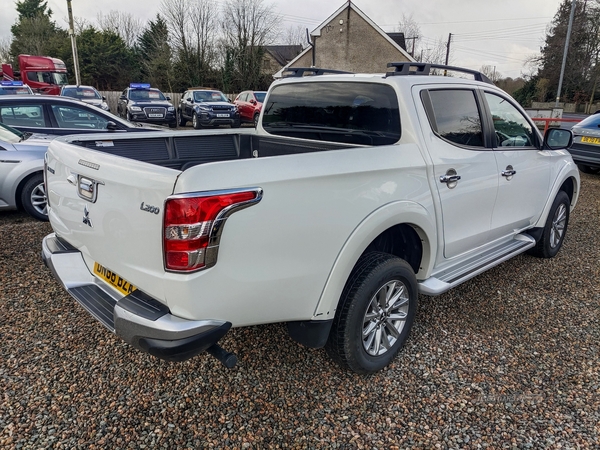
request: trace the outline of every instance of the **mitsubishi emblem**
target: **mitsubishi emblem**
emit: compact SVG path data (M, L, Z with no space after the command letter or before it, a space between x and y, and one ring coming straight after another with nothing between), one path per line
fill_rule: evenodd
M93 228L93 225L91 220L89 217L89 211L87 205L86 206L85 204L84 209L83 223Z

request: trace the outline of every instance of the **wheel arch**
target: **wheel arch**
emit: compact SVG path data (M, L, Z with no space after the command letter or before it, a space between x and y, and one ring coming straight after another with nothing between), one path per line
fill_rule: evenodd
M24 187L26 183L36 175L43 175L43 170L34 170L21 179L17 186L15 190L15 202L17 209L21 210L23 207L21 199L21 195Z
M436 231L434 218L428 210L418 203L405 201L401 201L385 205L372 213L361 222L353 231L344 244L333 265L314 313L313 320L325 320L333 318L343 290L347 280L356 263L363 254L368 251L381 251L401 257L410 259L409 263L419 278L425 278L431 272L435 258Z
M569 198L572 211L576 204L580 193L580 180L579 171L576 165L573 162L566 164L557 172L554 183L551 188L550 194L547 199L543 210L538 221L534 224L533 228L543 227L553 203L554 199L559 191L565 191Z

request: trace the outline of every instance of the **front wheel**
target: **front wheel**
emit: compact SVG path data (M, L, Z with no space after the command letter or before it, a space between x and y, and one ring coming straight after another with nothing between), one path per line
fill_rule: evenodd
M418 290L415 273L407 262L390 254L375 252L371 252L361 257L352 272L343 290L326 347L328 354L339 364L361 374L368 374L376 372L387 366L392 361L407 339L413 324L417 306Z
M178 119L178 122L180 127L185 127L187 123L187 121L183 116L181 111L179 111L177 115Z
M260 114L256 113L253 118L253 124L256 129L258 126L259 119L259 115Z
M47 200L43 177L42 173L38 173L28 180L23 187L21 194L21 203L23 208L28 214L36 219L43 221L48 221Z
M563 191L559 191L555 199L549 212L547 220L540 238L534 247L528 251L529 254L541 258L550 258L555 256L562 246L567 230L570 212L570 201L568 195Z
M202 128L198 117L196 113L193 113L192 118L192 122L193 128L197 130Z

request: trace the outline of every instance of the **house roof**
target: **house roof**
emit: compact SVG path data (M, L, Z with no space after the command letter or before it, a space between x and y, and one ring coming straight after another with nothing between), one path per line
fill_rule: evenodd
M284 66L289 62L295 58L302 50L302 45L272 45L270 46L265 46L265 50L282 66Z
M394 32L390 33L387 33L388 36L402 48L406 51L406 44L405 37L403 32Z
M337 16L342 12L348 8L350 8L354 11L370 25L386 40L391 44L404 56L410 61L416 61L399 43L386 33L364 13L350 1L344 2L344 4L311 32L310 35L317 37L321 35L321 31ZM295 62L312 50L313 46L309 46L305 49L273 76L276 78L280 78L287 67L291 66ZM404 38L403 33L390 33L393 34L402 34Z

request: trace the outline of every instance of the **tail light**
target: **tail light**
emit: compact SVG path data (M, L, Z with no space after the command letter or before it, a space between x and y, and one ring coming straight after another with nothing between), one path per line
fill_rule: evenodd
M220 240L224 225L228 217L235 212L258 203L262 197L262 189L258 188L243 190L232 190L215 192L199 193L170 197L166 202L164 212L164 241L163 245L165 269L169 271L184 272L190 272L211 267L216 263Z

